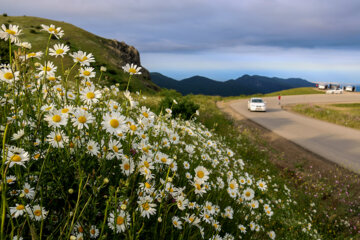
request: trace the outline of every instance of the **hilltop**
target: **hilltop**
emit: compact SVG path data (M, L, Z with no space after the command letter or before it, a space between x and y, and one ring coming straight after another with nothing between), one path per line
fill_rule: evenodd
M289 89L303 87L313 87L316 85L301 78L294 78L284 79L275 77L271 78L263 76L253 75L254 76L244 75L234 80L233 79L223 82L217 81L201 76L195 76L188 78L179 81L155 72L150 73L152 81L159 86L164 88L173 89L183 94L201 94L208 95L231 96L248 95L260 93L264 94Z
M52 24L63 29L66 34L59 40L51 38L50 46L56 43L64 43L70 47L70 52L81 50L94 55L96 61L92 66L99 70L101 66L105 66L107 70L103 77L106 81L103 83L108 84L120 83L120 87L126 88L127 77L120 68L127 63L133 63L141 66L140 56L139 52L136 48L125 43L112 39L107 39L91 33L69 23L36 17L26 16L0 16L0 24L17 24L22 30L21 40L31 42L32 46L31 51L45 51L44 47L48 39L48 33L41 31L41 24L49 25ZM151 82L149 72L143 66L142 75L135 77L130 86L130 89L137 90L148 91L152 92L159 89L156 85ZM0 49L3 54L2 59L6 59L8 52L6 42L1 41ZM64 68L72 66L72 58L67 55L64 59ZM52 59L57 65L61 64L59 59Z

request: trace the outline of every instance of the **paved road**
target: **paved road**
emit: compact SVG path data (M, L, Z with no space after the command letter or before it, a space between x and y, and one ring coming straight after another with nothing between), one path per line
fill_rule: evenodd
M247 109L247 100L237 100L230 103L230 107L245 117L259 124L281 136L327 159L355 172L360 173L360 131L307 117L286 111L279 106L277 97L263 98L267 103L268 112L249 112ZM319 95L282 96L281 105L301 103L343 103L360 102L360 94Z

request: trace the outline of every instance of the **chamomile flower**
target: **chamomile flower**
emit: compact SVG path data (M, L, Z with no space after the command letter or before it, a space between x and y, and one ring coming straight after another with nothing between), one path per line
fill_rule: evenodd
M209 172L206 168L202 166L199 166L195 168L195 181L203 183L207 181L209 178Z
M196 217L196 215L195 214L189 215L189 213L186 213L186 216L182 218L185 220L185 221L192 225L198 225L200 222L200 218Z
M245 189L243 193L243 197L244 199L249 201L253 199L254 197L254 190L250 188L246 188L248 189Z
M276 235L274 231L271 231L267 233L268 235L271 239L275 239Z
M99 235L99 229L97 229L95 225L92 225L90 228L89 235L90 233L90 238L92 238L96 239Z
M245 226L240 224L239 226L238 224L238 227L242 233L246 233L246 227Z
M113 112L111 113L107 113L104 117L102 123L102 125L107 132L111 134L115 134L116 135L124 132L126 126L125 122L126 118L124 116L117 112Z
M10 168L14 166L15 165L20 165L25 167L25 164L28 160L29 162L29 154L21 148L14 147L10 147L8 150L7 162L6 160L5 164L9 164L9 166Z
M14 41L15 43L19 42L18 36L20 35L22 30L19 30L19 26L10 24L8 28L4 25L6 24L2 24L0 31L0 38L5 40L6 42L9 38L12 44Z
M0 80L4 81L6 83L11 83L17 80L18 80L19 74L19 72L18 71L14 72L9 68L2 68L4 69L0 69Z
M172 223L174 227L178 229L182 229L182 221L176 216L175 215L172 219Z
M54 109L45 115L45 121L47 121L50 127L56 127L61 128L59 127L63 126L67 124L67 116L60 111L62 110L58 110Z
M138 209L141 213L141 216L145 218L145 217L149 218L156 213L156 204L153 203L153 198L149 197L151 196L146 196L144 197L140 197L139 201L137 202L139 205Z
M263 191L267 190L267 185L265 181L261 180L259 180L256 185L257 185L260 190Z
M32 189L30 185L31 184L25 183L21 192L23 194L24 194L25 197L29 199L34 199L35 195L35 191L33 187Z
M11 217L16 218L23 215L25 212L26 214L26 210L24 205L20 204L16 204L16 206L14 207L10 207L10 211Z
M43 27L42 31L47 31L49 33L54 35L57 39L61 38L64 34L64 31L60 28L62 27L54 27L56 26L52 24L49 26L42 24L41 25L42 29Z
M130 219L131 221L129 214L122 210L112 213L110 213L108 220L108 227L117 233L125 232L127 227L130 225Z
M73 59L74 63L79 62L81 66L89 66L91 62L95 62L95 60L92 54L91 53L87 54L87 53L82 51L78 51L71 54L70 55Z
M69 47L64 44L56 44L52 47L54 48L49 48L49 55L57 57L59 56L64 57L64 56L70 49Z
M75 127L79 129L87 128L87 129L89 128L89 124L93 123L93 122L95 119L90 113L82 109L79 109L75 111L71 120L74 126Z
M14 133L11 139L15 141L23 137L24 135L24 129L20 129L18 132Z
M18 46L24 48L31 49L32 46L31 43L27 42L19 42L15 44Z
M39 205L36 205L32 207L28 206L26 206L26 210L32 220L39 221L46 219L46 217L48 213L49 212L44 209L46 208L44 208Z
M38 73L40 77L46 75L44 74L54 75L57 69L57 65L56 67L53 62L47 61L49 62L45 63L45 65L40 64L40 66L36 69L41 72Z
M80 76L86 79L94 78L96 74L94 70L94 68L90 67L84 67L86 68L81 68L80 71Z
M132 162L127 158L125 158L122 162L120 166L123 173L128 176L133 173L134 169L134 163Z
M259 206L259 202L256 200L252 200L249 204L251 209L257 209Z
M80 93L81 94L80 96L81 100L85 102L86 104L90 105L98 102L101 97L101 92L99 90L95 90L95 89L94 85L93 87L83 89Z
M88 153L94 156L97 156L99 153L99 144L96 142L92 140L90 140L87 144L86 146L87 150Z
M16 180L16 177L13 175L9 175L11 176L7 176L6 179L6 183L10 185L14 184Z
M126 64L126 65L122 67L124 71L130 74L131 75L137 74L141 74L140 70L143 68L139 66L139 68L137 65L133 64Z
M53 131L47 136L47 140L50 144L51 145L55 148L64 148L64 145L69 142L67 141L69 140L68 136L66 136L62 130L56 130L58 131Z
M34 58L40 59L42 57L43 53L42 51L37 51L39 52L30 52L23 56L20 56L21 61L22 60Z

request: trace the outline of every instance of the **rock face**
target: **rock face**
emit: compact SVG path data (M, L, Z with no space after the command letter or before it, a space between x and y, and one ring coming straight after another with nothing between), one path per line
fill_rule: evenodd
M139 51L134 47L126 44L126 43L122 41L120 42L114 39L111 40L107 39L104 42L105 46L106 46L110 49L112 53L118 61L112 63L118 66L120 68L126 64L127 63L133 63L135 64L142 67L142 75L146 80L150 80L150 75L149 71L142 66L141 66L140 57Z

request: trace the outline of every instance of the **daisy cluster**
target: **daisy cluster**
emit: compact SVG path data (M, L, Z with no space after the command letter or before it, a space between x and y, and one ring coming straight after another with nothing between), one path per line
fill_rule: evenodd
M40 52L29 52L30 44L20 44L18 37L21 31L17 26L3 26L0 37L19 44L19 58L21 64L1 65L0 72L1 135L4 143L1 147L3 159L1 167L2 178L1 186L6 195L2 199L2 208L7 214L2 231L12 237L42 237L66 239L126 238L155 239L165 238L180 239L198 238L209 239L276 239L276 234L273 221L280 203L268 195L269 188L287 192L286 187L271 186L271 179L257 179L244 170L245 162L216 136L199 123L172 118L171 108L157 114L140 105L138 100L146 98L139 95L120 91L117 85L107 87L97 84L96 71L90 64L95 61L93 54L80 51L69 54L69 47L63 44L49 46L48 56ZM61 74L50 58L63 57L68 54L73 60L74 66ZM58 38L62 37L64 33L60 27L42 25L44 30ZM141 74L141 67L128 63L123 69L130 75ZM313 234L310 225L306 234Z

